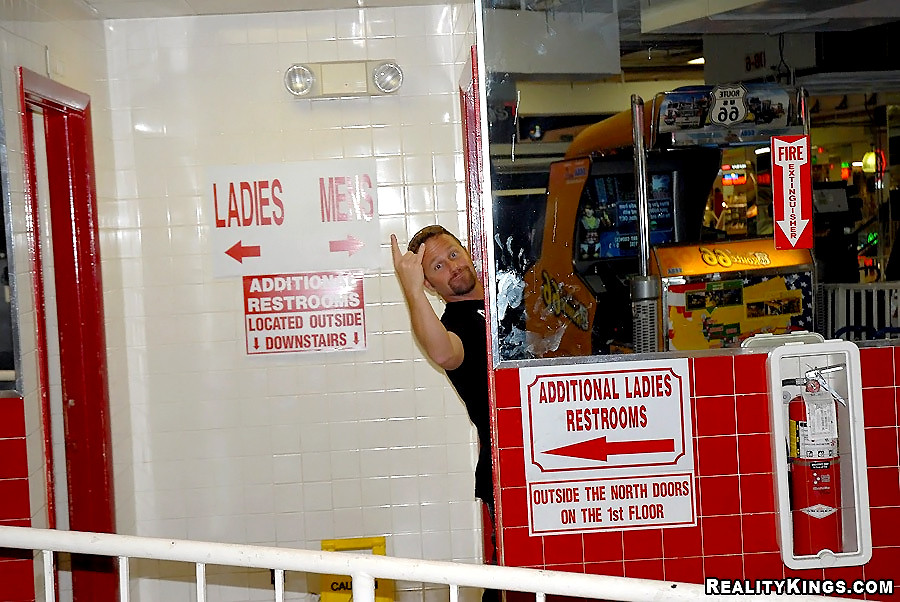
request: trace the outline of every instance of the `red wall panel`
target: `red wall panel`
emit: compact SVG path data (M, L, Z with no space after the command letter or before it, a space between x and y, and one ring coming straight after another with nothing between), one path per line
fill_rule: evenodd
M777 542L765 354L702 357L690 360L697 491L698 525L694 527L617 531L532 537L528 534L521 407L517 368L495 371L497 409L496 416L499 468L499 539L504 565L527 566L577 572L702 583L705 577L736 579L777 579L788 577L844 579L895 579L900 561L900 430L898 426L898 388L894 374L900 367L900 348L885 347L861 349L862 374L874 556L866 566L792 571L783 565ZM882 594L870 598L885 599Z
M16 397L0 397L0 525L31 527L27 454L23 399ZM0 549L0 599L10 602L28 601L33 602L35 598L33 557L31 551Z

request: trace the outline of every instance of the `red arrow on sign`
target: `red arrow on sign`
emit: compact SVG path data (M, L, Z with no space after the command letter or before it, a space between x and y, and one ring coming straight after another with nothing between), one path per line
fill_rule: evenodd
M647 453L668 452L674 451L674 439L664 439L629 441L618 441L608 442L605 436L581 442L546 451L545 453L555 455L581 458L593 460L606 461L609 455L617 455Z
M238 242L226 251L225 253L242 264L244 257L259 257L261 254L260 245L250 246L243 246L241 241Z
M329 252L338 252L347 251L349 257L360 250L364 245L364 243L351 235L348 235L347 239L343 240L329 241Z

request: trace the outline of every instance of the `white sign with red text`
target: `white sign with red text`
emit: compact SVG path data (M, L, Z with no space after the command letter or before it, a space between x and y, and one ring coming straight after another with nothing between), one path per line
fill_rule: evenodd
M519 373L522 407L526 482L528 487L530 532L535 534L696 525L692 426L688 359L682 358L666 360L520 368Z
M773 208L776 227L774 231L774 240L776 249L813 248L813 234L811 225L813 208L809 137L801 134L801 136L772 136L770 145L772 169Z
M223 277L317 269L379 268L379 230L375 160L362 158L263 165L210 167L207 171L206 200L211 223L214 277Z
M247 355L300 352L362 350L366 349L366 335L363 287L363 276L361 272L313 272L244 276L243 280Z

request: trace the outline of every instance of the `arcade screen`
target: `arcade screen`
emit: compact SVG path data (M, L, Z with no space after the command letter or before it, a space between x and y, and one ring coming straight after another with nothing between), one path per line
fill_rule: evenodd
M594 176L588 184L588 193L583 197L578 221L579 259L584 260L604 258L616 258L636 256L639 247L638 232L638 214L633 173ZM650 246L675 242L673 177L671 173L650 174L649 188Z

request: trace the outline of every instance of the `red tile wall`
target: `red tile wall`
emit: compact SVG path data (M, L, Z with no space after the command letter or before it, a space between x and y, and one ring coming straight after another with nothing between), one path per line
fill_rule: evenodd
M10 397L0 397L0 524L14 526L31 526L25 431L24 404L22 398ZM31 551L10 550L0 548L0 599L4 602L35 602L33 555Z
M691 359L695 470L698 495L698 525L694 527L620 531L529 537L518 372L514 368L495 372L497 394L496 431L500 462L496 469L500 492L498 515L500 549L504 564L586 573L702 583L705 577L736 579L779 579L785 577L840 579L896 579L896 598L900 598L900 479L898 412L900 348L887 347L860 349L873 543L873 559L864 566L794 571L783 565L777 540L765 354L704 357Z

